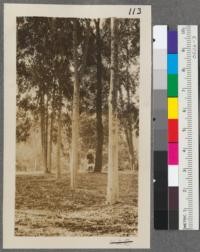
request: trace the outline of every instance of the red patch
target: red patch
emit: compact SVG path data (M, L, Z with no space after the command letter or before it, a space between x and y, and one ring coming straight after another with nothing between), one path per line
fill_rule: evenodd
M168 122L168 140L169 144L171 142L178 142L178 119L169 119Z

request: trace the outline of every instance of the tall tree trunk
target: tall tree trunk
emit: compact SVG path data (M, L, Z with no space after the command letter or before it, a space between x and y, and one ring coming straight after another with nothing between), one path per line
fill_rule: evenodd
M112 204L116 203L119 199L119 188L118 167L118 126L117 103L117 98L118 80L117 76L118 62L117 37L116 39L117 33L117 21L115 18L111 18L111 74L110 79L109 102L109 132L108 155L108 174L107 197L107 203Z
M135 169L134 168L134 151L133 138L132 129L129 127L125 127L124 130L126 138L129 151L129 161L130 159L131 170Z
M46 97L45 112L45 173L49 173L48 166L48 143L49 129L48 125L49 119L48 109L49 97L47 93Z
M77 51L78 47L77 34L78 24L78 20L74 18L73 25L73 52L74 74L74 86L73 95L72 128L72 137L71 156L70 169L71 173L71 177L70 181L71 189L75 189L77 172L79 167L79 114L80 92L80 83L86 68L86 62L88 51L89 46L90 28L90 21L88 20L86 21L86 25L87 27L85 41L83 50L82 63L80 68L78 72L78 53Z
M52 171L52 153L53 139L52 134L53 136L54 119L55 107L54 109L55 105L54 103L55 97L55 88L53 91L52 97L51 110L50 125L50 129L49 144L49 152L48 156L49 160L48 161L48 165L49 173L53 172Z
M41 138L42 154L42 160L44 168L44 173L46 173L46 169L45 154L45 111L44 98L44 94L42 90L41 89L40 105L40 124Z
M126 131L126 135L129 149L129 154L131 169L132 171L134 168L134 153L133 136L133 132L132 117L131 106L131 102L129 80L128 69L128 65L129 61L127 60L127 70L126 68L127 74L127 82L126 80L127 86L127 97L128 105L127 103L128 109L127 122L127 126L125 130ZM128 59L128 48L127 50L127 57Z
M71 179L70 186L71 184L71 189L74 189L76 184L76 176L78 167L79 157L79 147L78 149L79 143L79 104L80 88L78 74L78 64L77 45L78 47L77 38L77 19L74 19L73 24L73 51L74 71L74 83L73 98L72 127L72 136L71 157L71 162L70 166L71 174Z
M136 130L133 130L132 135L132 140L134 148L134 154L136 158L134 160L134 169L135 171L138 170L138 138L136 132Z
M59 179L61 175L60 158L61 142L61 132L62 120L61 116L62 102L62 94L60 86L59 88L59 96L58 113L58 127L57 144L57 179Z
M96 26L96 58L97 64L96 62L97 70L97 85L96 104L96 129L97 133L96 146L96 154L95 163L94 172L101 172L102 168L102 160L103 140L103 132L102 113L102 67L101 48L101 44L100 29L99 25L100 21L99 19L95 22Z
M128 43L126 46L126 80L127 98L127 103L128 101L127 108L127 123L125 127L125 133L127 140L129 151L129 156L131 168L132 171L134 168L134 152L133 137L133 133L132 135L133 129L132 120L131 103L130 85L129 76L129 56Z

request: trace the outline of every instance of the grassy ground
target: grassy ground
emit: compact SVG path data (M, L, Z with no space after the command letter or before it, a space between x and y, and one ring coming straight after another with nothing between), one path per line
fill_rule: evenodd
M137 212L137 175L120 173L120 202L112 206L106 204L106 192L107 174L82 173L78 175L78 187L74 192L70 190L69 183L69 175L65 174L58 182L53 175L18 175L16 178L16 207L15 230L15 235L20 236L107 236L120 236L133 235L137 233L137 225L138 221Z

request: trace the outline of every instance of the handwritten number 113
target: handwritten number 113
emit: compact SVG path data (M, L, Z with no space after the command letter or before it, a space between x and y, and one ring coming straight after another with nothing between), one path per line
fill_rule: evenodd
M137 15L141 14L141 8L130 8L129 11L129 15L133 15L137 14Z

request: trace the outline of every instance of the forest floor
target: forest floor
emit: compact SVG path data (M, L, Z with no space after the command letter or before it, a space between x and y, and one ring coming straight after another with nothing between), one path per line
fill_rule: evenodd
M85 173L78 174L78 185L75 191L70 190L70 182L68 174L62 175L61 180L56 180L54 175L16 175L16 201L15 224L15 235L18 236L104 236L122 236L135 235L137 232L138 224L137 201L138 189L137 174L129 173L120 173L120 202L112 206L106 204L106 194L107 174Z

